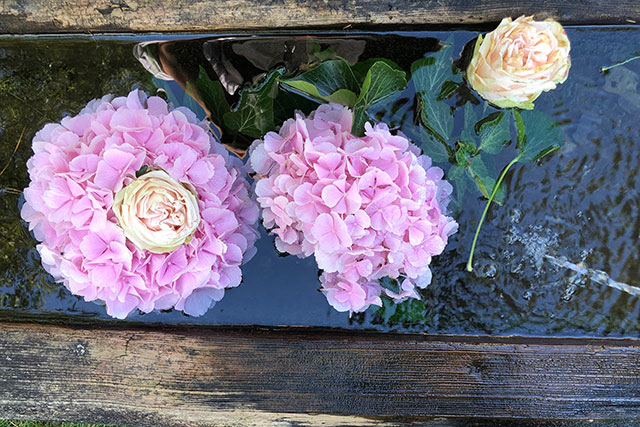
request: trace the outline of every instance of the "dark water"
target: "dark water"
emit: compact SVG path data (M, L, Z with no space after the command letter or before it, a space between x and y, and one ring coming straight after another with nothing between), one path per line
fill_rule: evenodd
M277 256L272 238L264 232L257 244L258 254L243 268L243 285L231 291L203 317L193 318L176 312L129 315L128 320L149 322L214 324L305 325L442 333L600 336L640 336L640 299L550 263L545 254L606 272L614 280L640 286L640 209L638 164L640 160L640 60L602 74L598 69L640 53L640 31L628 28L568 28L573 63L568 80L556 90L542 95L536 102L536 108L553 116L560 123L566 139L565 147L537 164L516 165L504 182L506 195L503 206L493 206L483 228L476 254L474 274L464 269L477 221L485 204L478 192L468 195L463 208L455 213L461 229L451 240L444 254L433 261L433 282L423 293L423 303L404 304L394 311L378 312L375 308L352 317L332 310L320 292L315 260ZM18 214L19 192L29 183L25 163L31 154L30 139L47 122L59 121L65 114L76 114L88 100L110 92L122 96L134 87L155 91L151 77L131 53L139 39L4 39L0 43L0 170L10 161L0 180L0 302L2 317L25 313L108 319L101 306L79 299L52 281L40 266L34 240L28 234ZM463 31L455 32L404 33L388 37L351 34L330 38L358 60L370 57L389 57L407 69L412 61L437 48L437 40L448 39L453 33L456 56L478 33ZM381 117L388 121L412 106L401 99ZM237 66L245 82L261 71L241 64ZM496 160L497 171L514 156L508 147ZM201 51L202 42L177 45L178 52ZM193 104L174 81L170 86L178 99ZM269 53L268 38L253 51ZM232 49L235 42L226 40L224 49ZM15 154L11 155L23 131L22 141ZM283 58L295 65L296 57Z

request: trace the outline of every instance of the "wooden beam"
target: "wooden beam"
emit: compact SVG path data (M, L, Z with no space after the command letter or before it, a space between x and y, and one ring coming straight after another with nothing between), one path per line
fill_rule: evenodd
M504 338L500 339L317 331L304 329L212 328L178 328L66 326L20 323L0 323L0 412L3 418L30 418L156 426L231 425L250 423L271 425L284 420L315 424L366 425L375 422L422 419L426 417L499 417L567 419L603 419L640 418L640 345L639 341ZM304 414L334 414L320 416Z
M142 31L179 32L188 31L273 30L310 27L381 26L396 27L400 25L474 25L498 22L504 17L534 14L540 18L552 17L566 24L624 24L640 22L640 3L636 0L620 0L604 3L599 0L585 0L577 2L562 0L453 0L449 1L429 0L424 1L406 0L381 1L377 0L206 0L194 1L172 0L11 0L3 0L0 4L0 33L116 32Z

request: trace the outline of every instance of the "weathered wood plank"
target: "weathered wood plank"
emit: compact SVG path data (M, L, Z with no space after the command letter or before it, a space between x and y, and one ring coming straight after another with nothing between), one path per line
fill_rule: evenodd
M620 0L604 3L598 0L585 0L577 2L568 2L564 0L453 0L449 1L431 0L422 1L408 0L381 1L377 0L209 0L193 1L171 0L4 0L0 2L0 33L84 32L117 31L216 31L251 29L273 29L315 27L343 27L349 25L412 25L435 24L441 25L478 24L500 21L503 17L534 13L540 18L553 17L569 24L614 24L640 22L640 3L635 0Z
M382 421L440 416L521 417L560 419L601 419L640 418L640 345L639 341L490 338L482 340L454 337L310 331L303 329L167 329L40 325L21 323L0 323L0 414L6 418L40 418L156 426L255 423L269 424L287 419L307 423L363 425L370 423L370 416ZM335 414L323 418L304 414Z

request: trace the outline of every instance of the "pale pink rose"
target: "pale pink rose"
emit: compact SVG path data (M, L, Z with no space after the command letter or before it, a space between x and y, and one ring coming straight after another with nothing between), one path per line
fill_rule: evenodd
M139 248L148 250L154 253L165 253L173 251L186 242L196 229L200 221L197 197L187 188L173 179L165 172L161 170L155 170L141 176L116 193L112 208L126 237Z
M557 84L563 83L567 78L570 65L570 43L562 26L554 20L534 21L532 16L528 17L521 16L514 21L509 18L504 18L497 28L483 37L479 36L475 46L473 57L467 69L467 78L470 84L484 99L501 108L515 107L532 110L534 101L542 92L555 89Z

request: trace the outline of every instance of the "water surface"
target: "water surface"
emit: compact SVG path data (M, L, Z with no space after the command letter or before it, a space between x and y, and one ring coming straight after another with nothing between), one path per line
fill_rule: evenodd
M506 195L503 206L492 207L482 231L475 259L475 271L469 274L464 268L477 222L485 201L475 192L455 214L461 229L451 239L445 253L433 261L433 282L423 293L423 304L402 305L393 315L372 310L352 316L334 311L319 291L318 272L313 258L280 257L274 250L273 240L264 230L257 244L258 255L243 268L243 285L228 291L224 299L203 316L195 319L174 311L129 315L129 321L205 324L307 325L435 333L600 336L640 336L640 299L548 261L550 255L608 273L612 280L640 286L640 217L638 164L640 160L640 60L602 74L600 68L639 54L640 32L636 28L567 28L572 45L572 68L568 80L556 90L542 95L536 102L536 108L553 116L560 123L566 139L565 146L538 164L516 165L504 182ZM45 123L58 121L65 115L77 113L88 100L109 93L124 95L136 86L151 92L155 88L150 75L133 56L134 45L142 39L33 39L3 38L0 50L0 168L10 162L0 178L0 305L3 317L24 313L108 319L99 304L84 302L53 282L40 265L34 241L17 215L20 196L11 193L29 184L25 163L31 154L30 140ZM437 48L437 42L453 35L456 54L478 34L470 31L398 33L394 36L347 34L330 36L358 60L386 55L408 69L410 62ZM379 116L392 123L413 105L399 97L395 107L383 110ZM495 160L497 171L514 156L513 148L508 148ZM195 49L201 55L201 41L177 49ZM186 99L175 81L171 86L182 101ZM251 68L241 68L247 79L251 79ZM237 41L227 40L225 46L232 50ZM14 156L12 152L23 132L22 141Z

